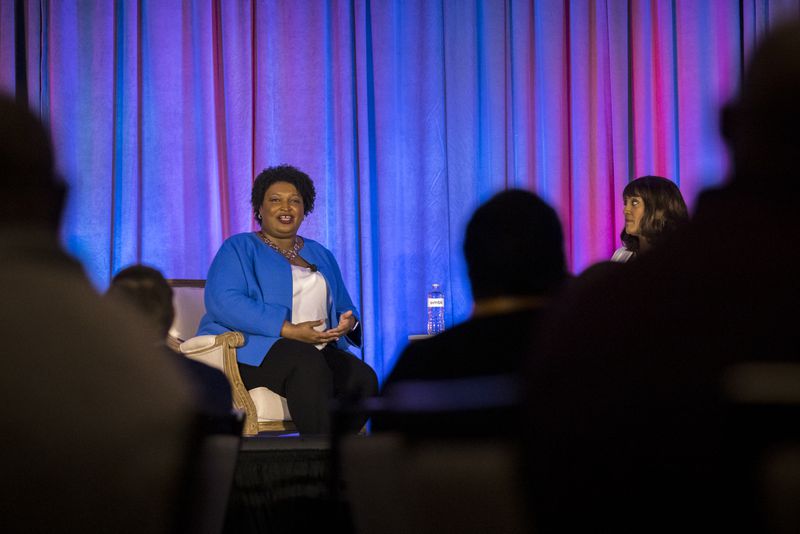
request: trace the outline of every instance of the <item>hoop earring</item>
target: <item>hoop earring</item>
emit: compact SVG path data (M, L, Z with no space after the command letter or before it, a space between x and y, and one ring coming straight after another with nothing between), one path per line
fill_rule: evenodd
M260 222L262 221L262 217L260 213L256 213L256 219Z

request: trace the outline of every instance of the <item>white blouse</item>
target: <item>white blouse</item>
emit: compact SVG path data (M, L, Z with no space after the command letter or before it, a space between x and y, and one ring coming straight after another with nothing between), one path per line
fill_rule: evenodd
M291 265L293 285L292 312L291 323L296 324L303 322L324 319L325 323L316 327L314 329L321 332L330 328L330 321L327 313L329 296L327 284L323 275L319 272L303 267ZM319 349L323 348L327 343L315 345Z
M616 250L613 255L610 261L615 262L625 263L633 256L633 252L629 251L625 247L621 247Z

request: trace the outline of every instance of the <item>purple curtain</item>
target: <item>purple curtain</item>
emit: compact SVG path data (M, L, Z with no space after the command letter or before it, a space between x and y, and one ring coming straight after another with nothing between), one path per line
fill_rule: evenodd
M64 241L100 288L123 266L142 261L175 278L202 278L223 238L254 228L248 199L253 177L266 166L290 162L314 177L320 200L301 232L331 248L340 262L346 282L365 319L365 359L384 377L408 335L424 331L426 289L433 281L444 284L448 325L466 318L472 303L461 250L463 230L474 207L497 191L513 186L535 190L558 209L564 228L570 264L575 272L610 255L619 244L622 188L632 177L660 174L678 183L690 206L699 190L724 180L727 162L717 125L718 109L733 95L749 52L762 33L785 17L800 15L799 0L538 0L178 1L28 1L20 14L12 1L0 2L0 91L19 92L14 50L24 47L28 102L51 126L60 170L72 191L62 230ZM13 28L24 17L24 40Z

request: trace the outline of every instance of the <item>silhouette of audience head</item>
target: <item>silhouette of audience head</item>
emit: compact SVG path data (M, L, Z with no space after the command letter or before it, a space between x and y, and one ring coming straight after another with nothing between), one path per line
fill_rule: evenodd
M562 229L555 211L536 195L530 192L521 190L508 190L497 194L475 211L467 226L464 245L464 251L474 299L478 300L509 296L536 296L550 294L564 281L566 274Z
M776 184L794 182L794 178L798 173L798 150L800 146L800 53L800 19L776 28L766 36L754 52L750 62L746 68L740 91L736 99L722 111L722 133L732 150L734 173L733 179L737 186L754 190L765 189L773 190Z
M141 315L149 320L157 328L160 335L165 339L174 320L173 292L166 280L158 270L144 265L136 265L125 268L113 278L107 293L108 297L119 302L124 302L136 309Z
M622 194L625 207L625 226L620 236L627 250L636 253L640 251L644 240L649 246L654 246L662 239L687 222L689 218L686 205L677 185L665 178L657 176L644 176L629 182L624 189Z
M28 226L43 226L55 231L60 221L66 187L55 177L53 158L53 153L49 134L40 121L28 110L6 96L0 96L0 223L5 227Z

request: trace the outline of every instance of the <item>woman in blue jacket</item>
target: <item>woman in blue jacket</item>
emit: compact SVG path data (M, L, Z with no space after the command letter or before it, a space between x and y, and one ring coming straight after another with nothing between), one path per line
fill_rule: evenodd
M291 166L282 165L266 169L257 176L252 189L252 207L261 231L234 235L223 243L209 270L205 292L206 315L201 322L198 334L218 334L227 331L238 331L244 334L246 344L237 350L240 374L247 389L264 386L285 397L293 420L301 434L324 434L330 431L329 402L331 398L375 396L378 389L377 376L368 365L345 349L348 345L361 346L361 332L357 312L346 289L337 263L331 252L315 241L299 237L297 233L306 215L314 209L315 187L308 175ZM363 421L353 421L353 431L362 427Z

